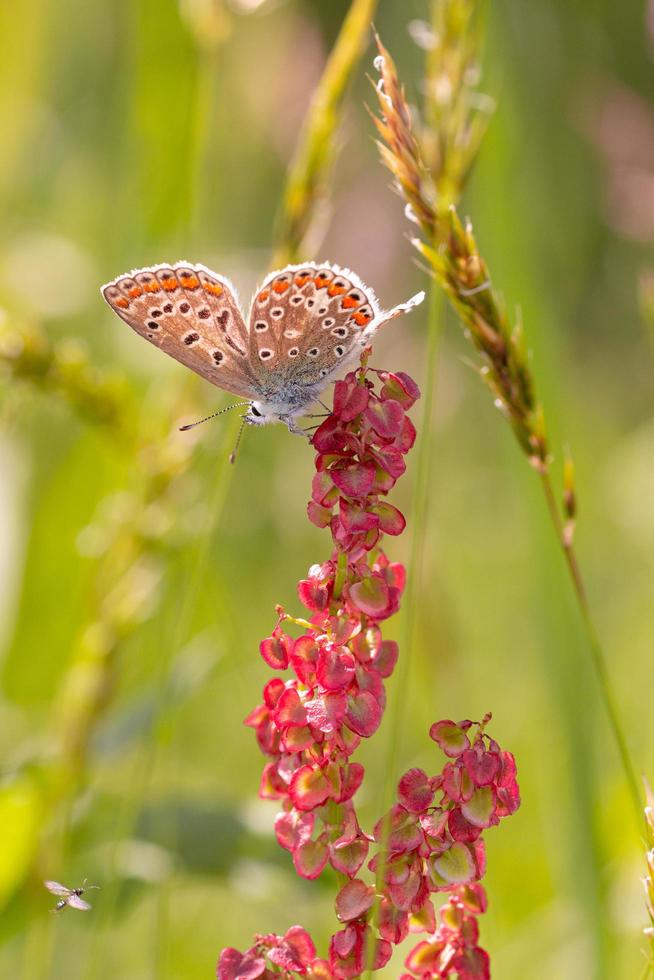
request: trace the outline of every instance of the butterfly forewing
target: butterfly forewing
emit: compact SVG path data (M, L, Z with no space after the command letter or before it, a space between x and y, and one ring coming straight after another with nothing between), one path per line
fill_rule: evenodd
M145 268L122 276L102 287L103 296L112 309L141 336L210 382L237 395L250 398L254 396L252 373L248 365L248 338L247 329L232 286L229 281L202 266L179 262L172 266L161 265Z
M308 262L306 265L290 266L267 277L254 296L249 316L250 360L256 375L263 383L270 372L299 384L316 382L340 371L351 357L361 349L365 329L380 313L376 298L351 271L327 264L317 265Z

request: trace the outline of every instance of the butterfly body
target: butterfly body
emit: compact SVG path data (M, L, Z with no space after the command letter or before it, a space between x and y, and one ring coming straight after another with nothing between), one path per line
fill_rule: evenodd
M249 406L244 418L251 426L283 421L292 432L301 432L296 421L319 396L322 390L358 358L382 324L404 313L423 300L423 293L385 313L374 294L353 272L328 263L292 265L271 273L255 292L246 323L231 282L201 265L181 262L170 265L158 265L136 270L101 287L103 296L113 310L140 335L218 387L248 400Z

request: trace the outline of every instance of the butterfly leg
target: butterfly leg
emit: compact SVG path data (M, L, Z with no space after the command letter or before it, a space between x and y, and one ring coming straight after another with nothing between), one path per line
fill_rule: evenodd
M292 416L284 416L281 420L287 425L289 432L293 433L298 435L305 436L306 434L305 430L298 425L295 420Z

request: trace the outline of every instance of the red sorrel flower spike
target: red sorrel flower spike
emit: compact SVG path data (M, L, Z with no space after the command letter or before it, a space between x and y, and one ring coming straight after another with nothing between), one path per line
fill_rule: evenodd
M274 830L280 846L290 852L297 874L315 880L328 864L342 876L334 911L342 927L331 936L328 959L318 957L311 937L298 925L283 935L258 935L249 950L223 949L217 968L218 980L292 980L346 980L383 967L410 931L428 935L407 956L405 980L452 977L458 980L485 980L489 975L489 957L478 944L478 916L486 910L486 896L479 882L485 871L484 831L515 811L520 803L514 759L484 732L491 715L480 722L442 720L431 726L430 735L448 758L438 773L431 775L418 767L408 770L399 780L397 801L369 836L361 829L353 800L364 778L364 767L351 759L361 740L374 734L381 722L386 702L385 680L392 675L399 653L397 642L383 639L381 624L398 610L405 583L405 567L389 561L381 547L384 535L397 536L406 528L403 514L384 498L405 471L405 457L415 441L415 428L406 414L420 395L417 386L407 374L367 370L365 356L361 369L335 384L333 411L314 433L315 471L307 514L312 523L331 532L332 552L328 560L312 566L297 586L298 599L309 612L309 619L295 618L279 607L277 624L260 645L261 656L272 670L286 673L267 681L261 701L246 718L266 759L259 788L260 797L280 802ZM437 916L431 896L441 891L449 896ZM295 639L287 630L293 624L302 631Z
M417 386L407 375L381 372L382 392L375 392L375 373L363 368L335 384L333 410L313 436L316 469L308 511L311 522L330 529L334 550L329 560L311 567L307 577L298 583L298 597L311 616L310 628L295 640L285 630L289 617L281 610L279 623L259 647L262 657L274 671L291 668L294 678L270 682L264 690L264 702L245 721L255 729L260 748L269 759L259 791L267 798L277 798L285 808L277 835L292 854L299 874L313 878L328 861L339 871L353 877L367 855L368 842L359 832L346 841L345 827L333 822L333 808L351 800L363 778L363 767L348 762L360 739L370 737L378 729L385 706L384 680L391 675L398 656L397 643L383 640L379 624L398 610L405 577L403 566L388 561L379 545L384 534L399 535L405 527L404 516L383 498L404 470L403 457L413 444L413 429L405 413L420 395ZM310 837L292 832L302 814L316 814L319 820Z

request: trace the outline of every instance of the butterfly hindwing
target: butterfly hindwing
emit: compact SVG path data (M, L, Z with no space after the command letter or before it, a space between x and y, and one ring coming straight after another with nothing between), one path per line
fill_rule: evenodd
M249 398L253 396L252 375L248 365L248 332L231 283L226 279L200 265L179 262L172 266L162 265L144 268L122 276L102 287L103 296L112 309L141 336L213 384L237 395Z
M381 315L375 295L350 271L328 264L307 263L290 266L270 274L256 292L249 313L249 352L253 371L262 382L270 372L299 384L317 382L341 371L354 354L359 352L364 342L364 331Z

